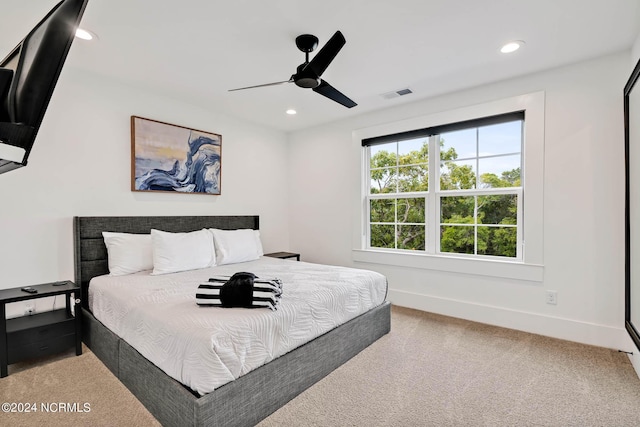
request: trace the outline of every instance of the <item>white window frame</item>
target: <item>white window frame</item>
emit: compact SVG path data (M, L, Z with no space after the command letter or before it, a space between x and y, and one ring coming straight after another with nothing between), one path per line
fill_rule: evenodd
M361 197L354 209L354 221L356 225L353 236L354 248L352 252L354 262L361 262L493 276L541 282L543 277L543 204L544 150L544 91L527 94L387 124L361 129L353 132L353 143L361 161L360 175L361 187ZM523 131L522 164L522 185L526 194L526 203L522 203L522 188L518 200L518 234L522 245L516 258L481 256L446 253L402 250L389 250L369 247L368 207L369 183L367 179L369 168L368 150L362 150L362 140L383 135L387 135L514 112L525 111L525 118ZM427 247L439 248L439 191L429 191L426 203L436 203L436 218L427 218ZM435 178L435 171L430 167L429 188L434 190L433 184L439 185ZM459 190L459 195L470 194L476 190ZM434 152L430 144L430 159ZM410 193L401 193L404 198ZM512 187L504 191L514 191Z

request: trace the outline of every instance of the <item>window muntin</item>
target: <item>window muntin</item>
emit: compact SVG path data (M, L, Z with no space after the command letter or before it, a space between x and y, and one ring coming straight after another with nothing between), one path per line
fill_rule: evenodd
M518 254L517 234L519 205L518 200L519 192L510 193L485 195L479 194L467 196L440 196L440 252L447 253L496 256L516 258Z
M387 142L369 147L369 176L371 184L368 200L368 248L420 251L433 254L454 254L464 256L498 257L522 260L522 207L523 119L511 120L501 123L493 123L483 126L476 121L474 127L423 137ZM438 188L429 188L429 169L435 179Z
M371 247L407 250L419 250L424 251L426 247L426 226L425 221L427 203L425 197L412 197L384 198L371 198L369 202L369 208Z
M369 166L370 174L370 194L414 192L419 191L428 191L428 138L418 138L377 145L370 148Z

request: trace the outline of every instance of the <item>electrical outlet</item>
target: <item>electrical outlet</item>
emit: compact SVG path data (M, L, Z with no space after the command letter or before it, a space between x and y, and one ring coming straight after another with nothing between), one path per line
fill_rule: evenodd
M26 301L24 307L24 314L27 315L31 315L35 314L35 306L33 302L31 301Z
M557 291L549 290L546 293L546 303L552 305L557 305Z

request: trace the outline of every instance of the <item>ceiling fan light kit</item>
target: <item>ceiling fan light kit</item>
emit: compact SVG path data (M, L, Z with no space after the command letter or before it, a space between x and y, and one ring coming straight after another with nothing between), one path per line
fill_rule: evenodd
M358 104L343 94L321 78L321 76L347 41L339 30L338 30L318 52L310 62L308 54L317 48L319 41L316 36L308 34L304 34L297 37L295 41L298 49L305 53L305 62L299 65L296 70L296 73L291 76L289 80L234 89L229 90L233 91L284 84L294 82L298 87L311 89L315 92L328 98L350 109Z

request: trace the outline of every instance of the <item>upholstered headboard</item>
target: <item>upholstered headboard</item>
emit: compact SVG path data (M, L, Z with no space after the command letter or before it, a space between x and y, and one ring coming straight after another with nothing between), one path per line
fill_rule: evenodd
M154 216L150 217L138 216L130 217L74 217L75 282L82 287L82 306L88 309L88 287L90 279L99 275L108 274L107 250L101 233L105 231L144 234L148 234L152 228L170 232L186 232L198 230L205 228L214 228L230 230L235 229L259 229L259 216Z

